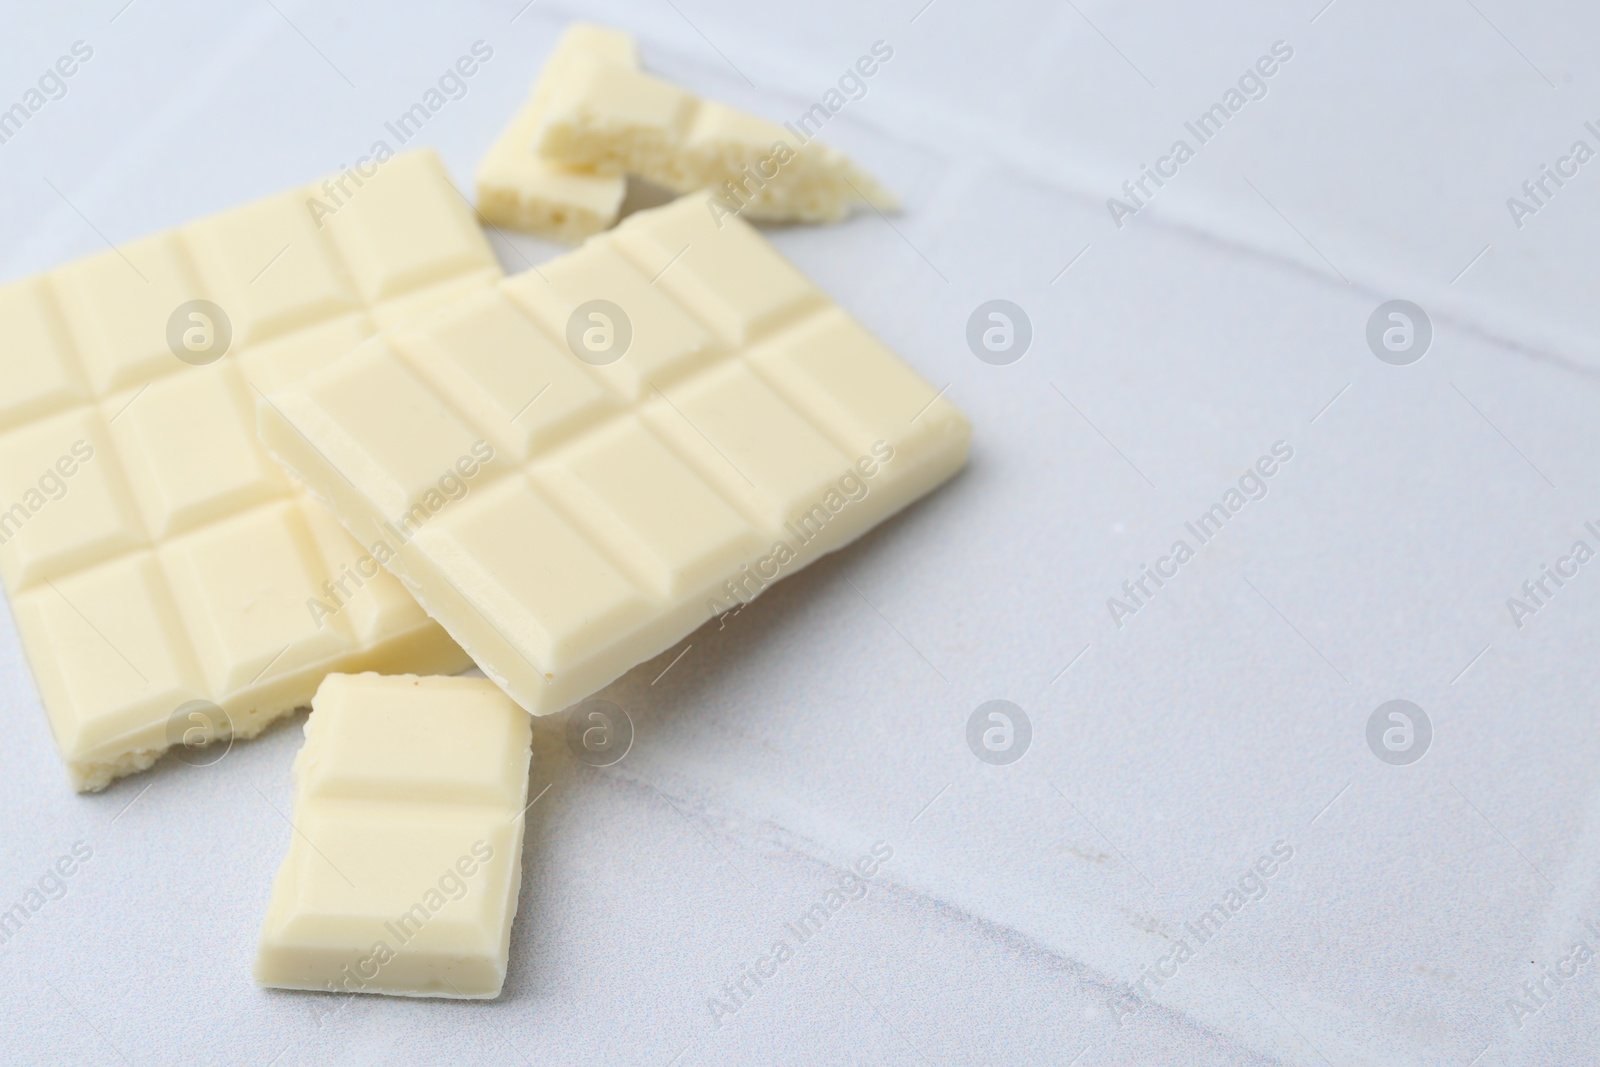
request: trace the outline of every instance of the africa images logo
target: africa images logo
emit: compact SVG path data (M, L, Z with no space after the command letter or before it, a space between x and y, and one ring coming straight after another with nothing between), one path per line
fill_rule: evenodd
M450 103L466 96L469 90L468 80L494 57L494 48L481 39L471 45L470 54L462 55L438 77L435 84L426 89L419 100L383 126L401 147L416 137L430 120ZM379 167L394 157L397 151L387 140L380 138L373 142L367 154L358 157L353 166L342 166L339 174L324 181L320 189L321 195L306 198L306 207L318 229L322 228L326 219L338 213L378 171Z

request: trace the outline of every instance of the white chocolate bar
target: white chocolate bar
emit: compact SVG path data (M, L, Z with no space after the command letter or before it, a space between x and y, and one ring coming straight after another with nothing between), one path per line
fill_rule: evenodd
M536 149L541 156L564 165L638 176L681 194L707 188L728 213L766 220L819 222L842 220L854 206L871 204L883 212L895 208L894 195L840 152L791 129L716 102L701 99L677 86L600 55L576 55L562 70L536 135Z
M971 426L959 410L797 271L753 229L738 219L713 220L706 196L697 194L634 216L573 252L359 347L339 362L258 403L260 430L270 452L309 484L361 541L377 546L426 609L521 706L537 714L560 711L821 554L848 543L954 474L965 461ZM494 451L469 479L440 480L480 440Z
M395 581L264 455L254 429L254 390L284 387L377 331L462 293L489 289L502 272L435 154L408 153L312 187L296 189L0 287L0 572L60 750L75 788L91 791L151 764L175 739L193 736L190 715L173 715L192 701L210 701L227 715L205 714L211 735L247 738L308 700L329 671L374 669L454 672L470 662ZM216 306L189 311L179 306L198 299Z
M270 897L254 968L257 983L276 988L474 999L498 997L506 975L510 934L521 882L521 853L531 747L531 722L495 685L483 679L335 674L323 680L305 728L306 740L294 763L293 831Z
M576 54L592 55L623 67L638 68L637 46L630 34L578 22L564 31L535 84L529 98L482 160L477 174L478 210L489 223L574 244L613 225L626 192L625 177L567 166L542 158L534 149L535 136L544 119L551 99Z

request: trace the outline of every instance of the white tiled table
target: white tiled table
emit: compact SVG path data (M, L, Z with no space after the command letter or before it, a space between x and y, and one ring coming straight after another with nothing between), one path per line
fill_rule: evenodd
M15 1062L418 1063L1068 1063L1511 1064L1582 1063L1595 1058L1600 962L1589 961L1520 1020L1506 1002L1600 923L1600 729L1595 718L1600 578L1586 565L1518 629L1505 602L1600 521L1595 412L1600 396L1600 159L1585 164L1517 229L1505 201L1582 139L1600 151L1594 9L1571 0L1530 11L1507 2L1146 4L810 3L781 12L722 2L457 5L453 12L285 3L229 10L168 0L13 14L0 38L1 105L81 39L94 56L0 151L0 276L9 279L306 180L356 159L478 39L494 56L423 128L463 186L569 16L632 28L651 70L778 118L800 115L879 39L895 53L825 132L903 195L903 215L771 234L805 271L966 409L977 427L970 469L926 503L607 690L638 727L633 752L605 771L573 760L556 719L539 721L523 895L505 996L473 1005L260 992L248 978L259 921L281 853L297 724L274 730L206 769L170 762L92 798L69 792L7 614L0 617L0 677L9 743L0 788L0 905L19 898L78 840L93 854L0 952L0 1043ZM1294 54L1120 230L1105 205L1279 41ZM1294 456L1119 629L1106 606L1280 440ZM894 850L882 873L729 1014L707 1006L878 841ZM967 716L991 698L1017 702L1033 724L1027 755L1007 767L979 762L965 744ZM1428 310L1434 338L1421 362L1393 367L1367 349L1368 316L1396 296ZM994 297L1026 309L1034 340L1020 362L993 367L966 349L967 316ZM1367 718L1391 698L1422 706L1435 733L1420 762L1391 766L1367 748ZM1280 840L1292 855L1180 966L1171 944ZM1111 998L1158 965L1168 971L1149 1006L1118 1024ZM494 237L508 270L557 250Z

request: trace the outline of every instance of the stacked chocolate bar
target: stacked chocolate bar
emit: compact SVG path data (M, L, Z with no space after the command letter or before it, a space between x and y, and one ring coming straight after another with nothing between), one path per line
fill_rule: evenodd
M297 707L313 706L294 771L296 834L273 890L255 975L264 986L492 998L503 984L517 894L532 715L560 712L822 554L848 543L954 474L965 460L971 429L963 414L779 255L741 216L812 221L840 218L855 205L891 206L880 186L836 151L642 73L631 37L577 25L562 38L526 105L482 164L480 208L492 222L585 243L567 256L505 278L470 210L431 151L382 156L340 176L337 198L320 185L297 189L0 288L0 572L72 785L93 791L179 751L248 738ZM628 174L686 195L614 227ZM490 681L444 677L477 664Z

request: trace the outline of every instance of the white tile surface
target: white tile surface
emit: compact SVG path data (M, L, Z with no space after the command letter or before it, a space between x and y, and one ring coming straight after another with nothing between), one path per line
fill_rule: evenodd
M569 15L614 21L640 34L646 66L708 95L779 118L800 114L879 38L896 54L826 133L903 196L904 215L772 235L817 282L960 403L977 425L971 468L952 485L859 545L792 578L747 610L611 687L638 727L633 751L606 771L573 760L554 720L538 723L526 874L506 995L489 1005L261 993L247 977L261 913L283 847L295 726L280 728L207 769L169 763L89 799L68 790L8 617L0 617L0 682L11 745L0 787L0 904L19 898L79 839L94 855L0 952L0 1039L17 1062L1059 1063L1098 1064L1554 1064L1591 1060L1600 1013L1593 960L1519 1026L1506 1001L1600 920L1600 734L1594 726L1596 581L1587 566L1518 630L1504 602L1600 517L1594 450L1600 161L1592 162L1518 231L1504 200L1596 121L1595 10L1572 0L1530 10L1501 0L1210 5L810 3L782 11L700 0L658 6L481 4L422 10L284 3L234 10L160 0L35 9L0 36L4 103L80 38L95 56L0 152L0 277L11 279L348 164L478 38L495 56L423 129L464 186ZM1120 232L1104 202L1280 38L1295 58ZM1120 630L1104 603L1281 438L1295 457ZM1279 838L1295 856L1135 1017L1115 1026L1107 1003ZM878 840L895 849L883 873L719 1027L705 1004ZM1436 337L1421 363L1391 368L1365 348L1368 314L1395 295L1428 308ZM1399 696L1423 706L1437 731L1427 757L1408 768L1380 763L1363 740L1372 709ZM968 714L994 697L1022 704L1034 725L1030 751L1009 768L979 763L963 740ZM1035 340L1020 363L993 368L966 351L967 315L995 296L1025 307ZM556 249L495 238L510 270Z

